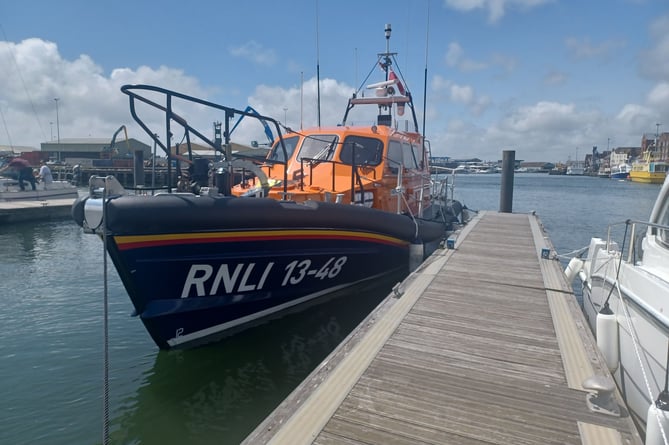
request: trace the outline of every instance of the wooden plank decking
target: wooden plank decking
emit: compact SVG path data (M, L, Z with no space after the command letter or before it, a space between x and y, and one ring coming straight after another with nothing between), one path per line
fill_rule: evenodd
M436 252L400 286L400 296L391 296L243 442L250 444L497 444L641 444L640 439L625 409L621 418L589 411L581 381L594 374L609 375L571 291L562 274L559 262L539 257L542 247L552 248L535 215L485 212L460 233L455 249Z

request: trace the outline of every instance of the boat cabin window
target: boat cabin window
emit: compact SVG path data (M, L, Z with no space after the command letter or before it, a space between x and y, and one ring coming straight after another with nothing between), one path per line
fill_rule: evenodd
M272 161L285 162L283 149L279 140L274 145L267 158ZM283 139L286 150L286 153L289 159L291 158L294 152L299 140L299 136L291 136Z
M417 163L419 168L422 169L424 168L424 158L421 145L416 145L412 144L412 148L414 155L414 157Z
M355 165L368 165L375 166L380 164L383 156L383 142L379 139L357 136L348 136L344 141L340 154L340 158L341 162L348 165L352 165L354 160L353 156L355 153Z
M669 227L669 200L664 200L663 207L659 212L657 223L665 227ZM669 229L664 229L658 228L657 233L660 240L665 247L669 247Z
M403 157L406 168L413 169L417 168L417 164L411 144L406 143L402 144L403 153Z
M336 150L339 139L337 135L331 134L320 134L306 137L305 137L298 153L297 160L299 161L305 158L307 159L330 160Z
M403 164L402 155L402 148L401 143L397 141L391 140L389 143L388 156L387 154L388 163L388 167L391 173L396 174L398 173L399 169Z

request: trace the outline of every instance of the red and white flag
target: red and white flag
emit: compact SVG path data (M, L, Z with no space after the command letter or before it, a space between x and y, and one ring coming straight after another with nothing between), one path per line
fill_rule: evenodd
M388 79L391 80L395 81L396 85L400 94L405 95L405 89L403 85L392 69L389 69Z

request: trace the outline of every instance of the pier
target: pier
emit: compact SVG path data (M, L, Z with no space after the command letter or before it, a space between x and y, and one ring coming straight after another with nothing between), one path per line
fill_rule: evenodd
M439 250L398 286L243 442L247 444L522 444L642 444L617 390L602 382L613 382L570 286L563 277L561 263L555 259L551 243L536 215L489 212L482 212L450 243L453 249ZM612 398L606 406L618 409L619 416L592 401L606 401L608 393ZM597 398L593 394L598 385L602 391Z
M60 199L26 200L6 201L0 202L0 224L33 221L54 220L71 218L71 211L74 198L62 198Z

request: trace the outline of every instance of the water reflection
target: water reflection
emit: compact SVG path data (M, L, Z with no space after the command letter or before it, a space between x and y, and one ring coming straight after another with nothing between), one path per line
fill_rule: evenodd
M65 231L69 231L77 225L70 220L39 224L26 223L22 224L8 224L0 226L0 244L5 252L10 253L5 257L3 254L3 259L12 262L24 261L37 258L39 255L48 254L52 251L53 245L59 241L59 235Z
M385 282L335 298L299 313L289 314L211 345L189 350L157 352L152 369L144 377L138 390L122 402L112 425L112 443L119 444L160 443L218 444L239 443L319 364L388 293L392 283Z

